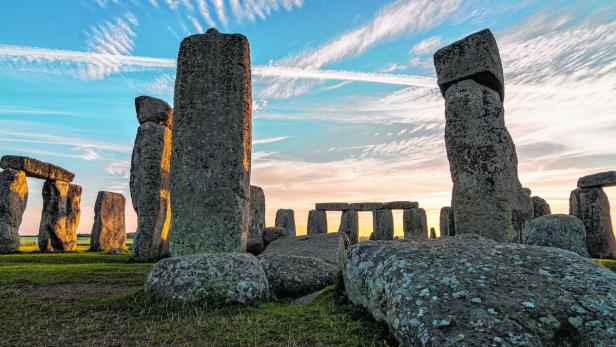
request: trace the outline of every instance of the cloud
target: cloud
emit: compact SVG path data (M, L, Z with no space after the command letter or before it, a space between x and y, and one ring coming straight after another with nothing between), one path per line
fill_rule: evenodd
M109 163L104 170L113 175L120 175L124 178L128 179L130 176L131 162L128 160L119 160L121 161L116 161Z
M189 16L189 19L192 23L195 29L198 33L204 33L204 29L203 28L199 22L195 17L191 16Z
M411 49L411 53L418 55L422 55L428 53L435 53L436 49L442 46L442 38L439 36L434 36L423 40L419 42Z
M198 6L199 12L203 18L210 27L214 27L216 24L211 16L211 14L205 0L197 0L197 4Z
M266 144L270 143L279 142L285 140L289 138L289 136L282 136L280 137L273 137L257 139L253 139L252 144L255 145L262 144Z

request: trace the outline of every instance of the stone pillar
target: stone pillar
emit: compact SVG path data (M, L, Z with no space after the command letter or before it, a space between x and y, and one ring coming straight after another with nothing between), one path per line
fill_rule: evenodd
M432 226L430 229L430 239L434 239L437 238L435 229Z
M372 211L373 215L373 232L370 239L377 240L393 240L394 235L394 231L393 216L392 210L386 209L378 209Z
M257 255L261 253L264 248L263 233L263 229L266 225L265 220L265 197L263 189L260 187L250 185L250 212L249 229L247 245L247 252Z
M465 38L441 49L435 53L434 60L440 89L445 99L445 115L446 119L445 140L454 190L453 194L454 218L456 234L473 233L499 241L514 242L521 242L523 229L532 216L532 204L529 197L519 182L517 168L517 157L514 144L504 122L504 84L501 60L496 42L491 32L486 29Z
M404 239L416 241L425 240L428 238L427 220L426 211L422 208L414 208L410 209L403 209L403 221Z
M550 206L547 202L547 201L542 198L538 196L534 196L531 198L533 205L533 219L536 218L547 215L551 215L551 210Z
M95 214L93 226L91 231L90 250L95 251L100 251L121 250L124 248L126 239L125 218L125 197L121 194L110 192L100 191L97 196L94 211Z
M291 209L279 209L276 214L275 221L275 227L279 227L284 228L288 231L291 237L296 237L296 228L294 216L294 211Z
M250 188L252 114L250 53L247 38L239 34L222 34L213 28L202 34L189 36L182 41L178 55L174 102L173 145L171 163L171 191L172 213L170 237L170 251L173 256L214 252L245 252L248 233Z
M441 237L446 236L455 236L455 227L453 221L454 220L453 215L453 208L447 206L441 208L440 213L439 223L440 235Z
M327 220L326 211L318 210L310 210L308 216L307 233L308 235L324 233L328 233L327 226Z
M340 224L338 232L344 232L347 236L349 238L350 244L354 244L358 243L358 212L351 210L345 210L347 211L342 211Z
M24 211L26 207L28 195L28 189L25 172L11 169L5 169L0 174L0 253L10 253L19 251L20 239L18 231L21 223Z
M586 243L588 251L593 258L603 258L607 257L616 258L616 242L611 223L610 208L608 199L603 189L599 187L593 188L577 188L571 192L569 202L569 214L578 217L584 224L586 231Z
M82 190L81 186L64 181L54 180L46 180L43 186L42 194L43 198L43 206L38 238L40 251L70 251L75 250L77 239L77 227L79 223L80 215L80 203Z
M130 180L130 190L133 208L137 214L137 231L132 247L133 259L140 261L160 259L168 253L168 246L167 239L170 225L171 213L171 208L169 186L169 177L172 137L173 109L168 104L161 100L145 96L139 96L135 101L138 120L141 124L138 129L132 154Z

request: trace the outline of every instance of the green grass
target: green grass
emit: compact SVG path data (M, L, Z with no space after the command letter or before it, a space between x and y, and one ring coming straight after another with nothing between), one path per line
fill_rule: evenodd
M594 259L594 261L605 266L606 267L616 272L616 260L610 259Z
M389 340L386 329L349 305L336 288L331 288L313 302L302 306L291 305L289 299L276 300L256 306L208 307L201 305L187 305L159 300L144 293L141 287L152 264L130 262L129 254L111 255L98 252L68 252L64 253L25 253L0 256L0 344L11 346L44 345L142 345L257 346L385 346Z

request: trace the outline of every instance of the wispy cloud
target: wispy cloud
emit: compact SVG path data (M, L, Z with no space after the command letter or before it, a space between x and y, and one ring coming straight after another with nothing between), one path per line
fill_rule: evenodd
M266 144L270 143L279 142L285 140L289 138L289 136L283 136L279 137L271 137L267 138L253 139L252 143L253 145Z
M411 48L411 53L418 55L422 55L428 53L434 53L442 44L442 38L439 36L434 36L425 39L419 42Z

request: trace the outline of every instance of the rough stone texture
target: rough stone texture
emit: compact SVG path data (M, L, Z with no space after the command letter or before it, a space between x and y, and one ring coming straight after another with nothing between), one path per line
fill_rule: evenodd
M537 218L543 216L549 215L551 214L551 210L550 206L547 202L547 201L542 198L538 196L532 196L531 198L533 205L533 218Z
M432 227L431 226L430 231L429 238L432 239L433 239L437 238L435 229Z
M42 188L43 203L42 214L39 229L38 239L39 249L42 251L71 251L75 249L77 240L77 227L79 223L80 215L80 205L82 189L81 186L64 181L46 180Z
M428 232L426 211L422 208L415 208L403 210L403 220L404 240L424 240L428 238Z
M277 296L287 296L300 295L317 291L336 282L337 267L318 258L299 256L272 254L265 254L258 257L268 280L270 292Z
M393 214L391 210L387 209L381 209L372 211L373 219L373 231L371 237L376 240L393 240L394 233Z
M451 236L455 235L455 230L453 213L453 209L447 206L441 208L440 212L439 221L439 225L440 233L441 237L446 236Z
M504 123L504 110L500 99L495 91L470 80L464 80L449 87L446 92L445 113L446 117L445 138L447 152L454 189L453 195L455 234L474 233L502 242L520 242L525 224L532 219L532 204L529 197L523 190L518 178L515 146Z
M550 247L555 247L571 251L585 257L590 257L586 247L586 231L584 225L576 216L560 214L542 216L534 219L528 226L525 243L531 245Z
M437 82L444 97L447 89L458 82L465 80L473 80L498 92L500 100L504 101L504 82L503 71L498 47L494 37L489 29L484 30L474 33L464 38L438 50L434 55L434 62L438 78Z
M257 235L259 230L266 226L265 217L265 195L263 189L260 187L250 185L250 209L249 232L249 236Z
M358 219L358 212L349 210L347 211L343 211L341 215L341 220L338 232L342 232L346 234L349 240L350 244L354 244L359 241L359 237L358 232L359 234Z
M309 257L313 257L318 258L330 264L337 266L341 265L344 251L349 242L348 239L344 233L328 233L326 234L320 234L301 236L294 238L284 238L274 241L268 245L262 255L287 255Z
M18 252L20 243L19 229L27 203L28 195L28 189L25 172L11 169L5 169L0 174L0 253L7 253Z
M308 215L307 232L308 235L323 233L328 233L327 224L327 219L326 212L321 210L310 210Z
M272 242L279 239L292 237L292 236L287 229L280 227L266 227L262 229L263 239L264 248L266 247Z
M264 272L257 258L253 255L240 253L212 253L205 255L194 255L166 258L156 263L152 268L146 279L145 286L146 292L168 299L186 302L201 302L211 305L242 304L251 304L266 301L269 297L268 283Z
M530 197L532 194L532 190L530 188L524 187L522 188L525 193Z
M315 208L316 210L327 211L344 211L349 210L349 204L347 203L333 202L329 203L317 203L315 204Z
M5 155L0 160L0 168L7 169L11 169L19 171L24 171L28 177L53 180L59 180L69 182L73 180L75 175L71 172L58 166L32 158L21 156Z
M383 204L384 203L376 202L363 202L359 203L353 203L349 204L349 208L350 210L359 211L372 211L377 210L382 208Z
M91 231L90 250L97 251L103 250L108 251L114 249L124 249L126 239L125 218L125 197L121 194L110 192L100 191L97 196L94 209L94 223Z
M182 41L178 54L174 101L174 120L170 186L172 209L172 215L169 242L170 251L173 256L211 252L245 252L248 234L252 130L252 113L250 52L247 38L239 34L222 34L213 28L202 34L189 36Z
M246 252L250 253L254 255L258 255L262 253L265 248L265 245L263 236L263 232L260 228L259 233L260 234L254 235L249 235L247 242L247 247Z
M616 240L613 231L611 222L609 201L605 193L602 188L579 188L571 191L569 202L569 214L577 217L583 222L586 230L586 244L589 254L594 258L602 258L607 257L616 258Z
M616 343L616 273L586 258L565 250L519 244L505 244L467 234L418 242L408 241L369 241L352 246L346 251L343 275L346 293L352 302L367 309L376 320L385 322L402 346L509 346L513 345L534 346L610 346Z
M608 172L603 172L590 175L584 176L578 179L577 186L580 188L605 187L616 186L616 171L606 171Z
M172 142L171 144L172 131L165 126L150 122L146 122L138 128L132 155L130 178L130 190L133 206L137 215L137 229L133 244L133 259L141 261L148 260L156 260L166 255L168 249L167 238L169 230L171 215L171 208L169 188L169 172Z
M419 206L418 202L406 201L395 201L393 202L386 202L382 204L381 209L405 209L418 208Z
M275 226L278 227L285 228L289 232L291 236L296 236L296 228L294 216L294 211L291 209L279 209L276 214L275 221Z
M172 130L173 124L173 108L163 100L148 96L140 96L134 99L138 122L143 125L146 122L151 122L165 126Z

